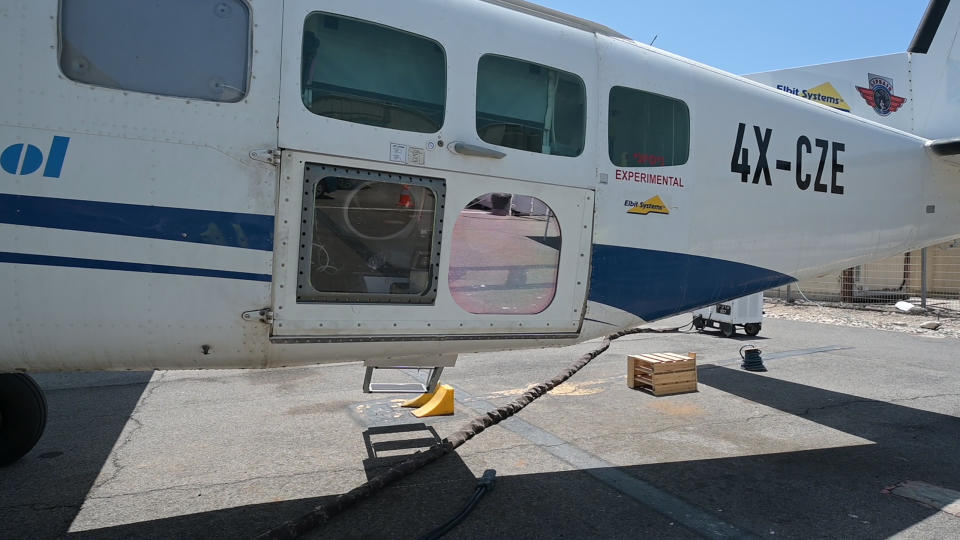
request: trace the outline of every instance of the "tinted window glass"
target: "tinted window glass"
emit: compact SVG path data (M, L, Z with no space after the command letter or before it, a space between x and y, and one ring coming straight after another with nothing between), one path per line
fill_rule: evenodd
M485 55L479 60L477 86L477 131L482 140L492 144L533 152L565 156L577 156L583 151L585 127L585 89L582 79L576 75L529 62L493 55Z
M505 193L488 193L474 200L461 212L454 227L448 281L452 298L465 311L476 314L498 314L511 315L540 313L551 304L556 292L561 244L561 234L556 216L544 202L535 197Z
M75 81L112 88L172 96L229 102L242 100L247 90L250 29L248 7L240 0L165 0L161 2L138 0L62 0L60 16L60 65L64 74Z
M440 233L438 207L443 197L443 180L343 169L308 163L305 167L303 210L300 252L301 258L298 283L298 301L398 303L431 303L435 297Z
M612 164L623 167L646 167L680 165L686 163L689 154L690 124L688 106L682 101L668 97L623 87L613 87L610 92L609 115L609 154Z
M431 133L438 131L443 124L446 89L445 53L437 42L402 31L349 18L322 13L312 13L305 21L303 41L302 72L302 99L305 106L314 114L356 123L414 132Z

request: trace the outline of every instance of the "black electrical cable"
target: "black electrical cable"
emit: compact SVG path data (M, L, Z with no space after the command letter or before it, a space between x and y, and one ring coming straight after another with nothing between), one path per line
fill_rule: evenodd
M478 483L476 490L464 508L455 516L445 523L419 538L418 540L438 540L455 527L466 518L485 493L493 489L493 485L495 477L496 471L492 469L488 469L484 473Z
M742 359L741 367L746 370L754 372L766 372L767 370L764 365L761 355L761 351L752 345L746 345L741 348L739 352Z
M350 491L337 497L328 503L319 506L301 517L286 522L257 536L257 540L285 540L295 538L326 523L337 514L379 491L386 486L408 475L451 452L486 429L512 416L558 385L563 383L592 360L607 350L612 341L625 336L644 333L676 333L690 324L681 327L669 328L635 328L620 331L605 337L600 347L583 355L569 367L550 380L533 386L517 399L503 406L478 416L465 425L458 431L445 438L424 451L417 453Z

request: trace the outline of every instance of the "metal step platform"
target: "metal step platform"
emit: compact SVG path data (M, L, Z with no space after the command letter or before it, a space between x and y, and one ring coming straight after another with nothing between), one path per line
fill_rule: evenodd
M365 374L363 384L363 393L414 393L418 394L429 393L434 393L444 368L443 366L427 368L420 366L366 366ZM378 369L415 369L419 370L426 369L430 372L425 383L413 382L415 383L376 383L372 382L374 371Z

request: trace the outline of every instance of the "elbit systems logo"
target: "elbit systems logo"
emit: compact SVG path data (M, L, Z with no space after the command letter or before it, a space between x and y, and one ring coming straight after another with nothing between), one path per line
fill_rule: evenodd
M829 81L817 86L806 90L798 87L794 87L787 85L777 85L777 89L811 100L846 112L850 112L850 107L836 89Z
M631 208L626 213L645 215L652 213L657 214L669 214L670 212L668 208L659 196L655 196L642 202L626 200L624 205Z
M45 160L43 152L38 147L31 144L17 143L6 147L0 154L0 168L10 174L29 175L39 170L43 165L43 176L50 178L59 178L65 158L70 139L69 137L54 136Z

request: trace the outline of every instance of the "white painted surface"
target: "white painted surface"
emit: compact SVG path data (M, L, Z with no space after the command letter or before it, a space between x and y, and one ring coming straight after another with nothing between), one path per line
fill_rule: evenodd
M18 142L48 148L52 136L70 136L69 154L59 180L0 172L0 194L7 194L276 216L274 252L5 224L0 225L0 251L272 275L273 282L0 263L0 302L0 370L32 370L250 367L303 364L395 355L443 354L570 343L572 338L509 339L523 333L577 332L583 340L641 321L638 316L588 299L588 280L609 272L631 277L637 268L603 268L589 261L591 244L733 261L800 279L937 242L960 233L960 184L956 168L928 154L924 138L859 118L628 40L601 36L485 3L422 0L394 3L330 0L322 9L419 34L442 43L448 63L445 126L436 134L407 133L315 116L303 107L298 89L303 19L318 6L305 0L252 1L252 75L249 94L239 103L211 103L75 84L60 74L57 62L57 1L47 0L8 7L0 21L0 95L0 150ZM445 287L450 237L443 240L437 301L431 306L297 304L293 298L296 252L289 243L299 229L301 162L306 160L446 179L446 217L453 217L472 198L495 190L534 196L549 204L559 216L563 239L557 297L546 311L533 315L470 315L455 305ZM504 159L476 158L440 150L439 141L486 145L476 133L476 68L482 54L504 55L574 73L583 79L587 94L585 151L578 157L552 156L499 147ZM679 167L615 168L607 155L607 100L615 84L684 99L692 114L690 160ZM283 337L419 336L421 341L271 345L270 333ZM856 69L891 76L899 93L908 65L900 54L851 63ZM821 192L797 187L798 138L809 137L811 151L802 153L802 175L816 175L821 152L813 142L826 140ZM941 57L946 79L928 86L949 114L954 114L952 86L956 63L952 52ZM752 171L746 183L730 167L740 123ZM390 163L391 143L426 148L422 166ZM669 215L629 215L624 201L644 201L659 196L670 211ZM766 154L771 183L751 181L762 153L753 128L771 131ZM250 151L284 147L279 186L276 167L249 158ZM276 315L274 326L240 319L242 312L271 307ZM897 128L912 114L920 119L916 97L887 119ZM682 185L633 182L639 173L682 179ZM478 341L445 339L492 332L494 339ZM845 86L837 88L851 106L860 98ZM844 170L831 180L833 149ZM793 85L822 84L819 71ZM789 162L791 171L777 170L776 160ZM831 184L843 186L843 194L831 193Z
M763 317L763 293L761 292L721 303L730 308L730 313L720 313L718 304L701 309L693 311L693 317L700 316L707 320L732 324L739 325L750 323L762 323Z

